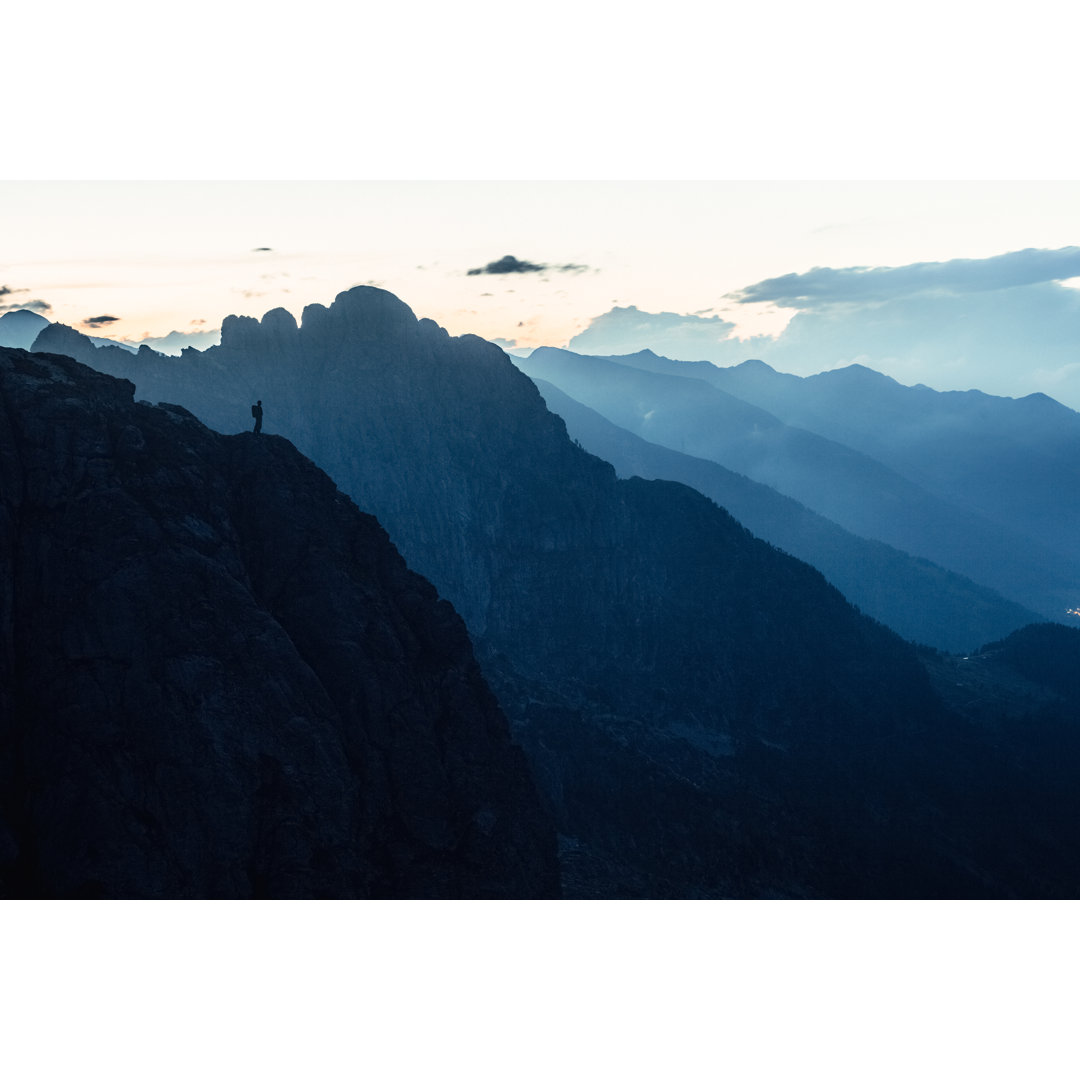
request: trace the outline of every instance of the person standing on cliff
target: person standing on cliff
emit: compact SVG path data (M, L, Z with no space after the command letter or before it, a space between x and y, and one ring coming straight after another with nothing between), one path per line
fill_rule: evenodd
M263 412L261 401L260 400L250 408L255 421L254 426L254 433L258 435L261 431Z

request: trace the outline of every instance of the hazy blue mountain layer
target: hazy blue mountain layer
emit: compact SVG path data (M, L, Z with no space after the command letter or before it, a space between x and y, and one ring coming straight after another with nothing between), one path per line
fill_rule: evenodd
M225 431L250 424L250 403L263 400L266 432L286 433L386 528L413 568L426 575L466 618L480 661L559 825L564 891L570 896L965 896L1064 895L1077 891L1072 861L1032 855L1034 830L1067 850L1076 829L1038 794L1039 774L1017 768L1013 743L993 740L943 707L913 649L878 623L856 612L818 572L752 536L724 510L689 487L664 481L617 480L613 467L575 446L532 384L498 348L471 336L455 339L384 291L359 287L305 310L300 327L285 311L224 320L221 346L174 359L97 350L91 360L133 371L140 396L177 400ZM993 810L1003 793L1030 805L1030 814L1004 820Z
M549 408L565 420L569 434L588 450L614 465L619 476L682 481L721 505L754 534L816 567L854 604L907 639L954 652L964 652L1040 619L1035 613L966 578L877 541L860 538L786 496L711 461L692 457L647 441L615 425L542 380L535 380Z
M928 490L975 510L998 524L1024 533L1037 542L1075 560L1077 535L1080 530L1080 414L1041 393L1018 399L993 396L976 390L939 392L922 385L907 386L858 364L804 378L775 371L758 360L728 368L676 362L645 352L624 359L627 364L665 373L700 378L793 424L867 453Z
M993 519L958 498L936 494L863 452L783 421L702 379L669 374L666 367L674 363L644 352L627 358L586 356L544 347L515 362L526 373L549 382L614 423L651 442L718 463L777 489L861 537L879 540L968 577L1049 618L1063 618L1080 591L1080 557L1049 548L1027 532ZM641 366L664 367L663 371L644 370Z
M29 349L40 332L49 324L49 320L31 310L18 309L0 314L0 347L7 347Z
M0 349L0 897L533 897L559 895L554 829L473 656L463 623L428 583L408 569L376 521L356 508L322 472L281 437L213 434L182 407L135 405L131 386L62 357Z

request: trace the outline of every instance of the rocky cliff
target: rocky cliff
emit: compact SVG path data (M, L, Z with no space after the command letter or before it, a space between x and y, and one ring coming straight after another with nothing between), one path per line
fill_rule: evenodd
M756 539L709 499L677 483L617 479L611 466L576 447L526 376L496 347L471 336L455 339L386 292L360 287L306 310L300 326L285 312L225 321L220 347L178 358L94 356L97 364L140 364L139 394L181 401L222 431L250 424L249 403L263 399L266 432L285 432L366 509L376 513L411 565L430 579L464 616L483 666L559 824L564 887L571 896L1000 896L1067 892L1076 888L1070 863L1032 864L1030 838L1039 831L1060 835L1062 825L1045 806L1028 817L1003 819L993 811L1003 790L1021 802L1038 781L942 705L911 648L853 608L812 569Z
M98 374L64 357L0 350L0 895L45 897L541 897L559 894L554 833L494 698L479 673L462 620L426 581L409 570L375 519L359 511L322 472L279 436L215 435L180 406L134 404L133 385Z

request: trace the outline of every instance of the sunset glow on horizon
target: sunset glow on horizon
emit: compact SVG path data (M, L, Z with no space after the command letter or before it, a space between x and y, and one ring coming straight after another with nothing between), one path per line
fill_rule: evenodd
M281 306L299 318L307 303L329 303L337 293L358 284L374 284L394 292L421 317L431 317L455 334L474 333L527 346L563 345L601 314L619 306L682 315L720 315L739 337L780 333L794 312L771 303L738 304L729 295L757 281L822 267L870 267L993 256L1030 247L1060 248L1080 238L1080 184L688 183L240 182L153 182L4 183L0 227L5 240L0 273L7 307L35 300L48 306L47 317L85 330L86 320L109 314L109 335L131 341L218 326L227 314L259 315ZM507 255L534 269L521 272L485 272Z

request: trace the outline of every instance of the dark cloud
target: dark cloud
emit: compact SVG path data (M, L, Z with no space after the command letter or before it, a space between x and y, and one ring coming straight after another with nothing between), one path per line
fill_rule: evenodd
M119 318L111 315L101 315L92 317L83 320L82 325L92 328L96 328L116 322L121 320Z
M19 310L29 310L42 314L52 310L52 304L38 298L24 302L5 305L0 305L0 312ZM13 290L16 291L29 291L27 290Z
M539 264L517 259L511 255L507 255L496 261L491 262L480 268L474 268L467 271L468 276L484 274L502 274L540 272L546 269L546 264Z
M1055 250L1027 249L982 259L958 259L934 263L919 263L896 267L851 267L838 269L818 267L801 274L794 273L764 280L731 294L740 303L770 302L788 308L817 309L828 305L885 302L918 295L958 295L999 290L1062 280L1080 276L1080 247L1073 246Z
M254 252L269 252L273 250L272 248L268 247L258 247L251 250Z
M29 290L25 288L19 288L13 289L6 285L0 285L0 297L3 297L15 294L21 292L28 292Z
M483 267L470 269L466 272L468 276L487 274L497 275L529 273L537 273L547 271L580 273L590 269L586 266L579 264L568 264L556 265L535 263L519 259L511 255L507 255L496 261L487 264Z

